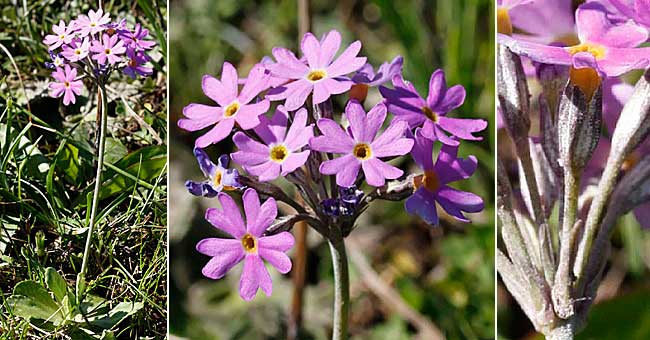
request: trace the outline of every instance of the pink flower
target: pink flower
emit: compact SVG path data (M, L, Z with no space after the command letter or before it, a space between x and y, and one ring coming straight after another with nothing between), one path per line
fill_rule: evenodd
M74 68L72 68L66 64L64 69L58 68L52 73L53 78L58 82L53 82L49 84L50 92L50 96L55 97L61 97L63 94L63 101L64 105L74 104L76 101L75 95L80 95L83 84L81 80L75 80L78 71Z
M350 134L346 133L337 123L329 119L321 119L316 123L323 135L310 139L310 145L313 150L331 153L343 154L343 156L335 159L323 162L320 167L320 173L327 175L336 174L336 181L339 186L350 187L355 184L359 170L363 169L368 184L377 187L383 186L386 179L396 179L402 175L403 171L379 159L381 158L404 155L410 152L414 143L412 139L404 137L409 125L403 121L394 121L380 136L376 136L384 121L387 113L386 106L381 103L372 108L367 115L359 102L351 99L345 110L345 114L350 124Z
M81 37L85 37L89 35L93 35L102 31L106 29L105 25L110 24L110 18L108 13L104 14L101 8L96 11L90 10L88 16L84 15L80 15L78 19L74 23L75 28L78 32Z
M214 127L195 141L195 147L204 148L211 144L216 143L226 138L231 132L236 122L242 130L248 130L257 126L260 122L259 116L267 112L270 105L269 99L265 99L258 102L252 102L260 93L268 88L269 75L261 64L255 65L251 70L241 91L238 90L238 75L233 65L225 61L223 65L221 81L209 75L204 76L202 82L203 92L211 99L218 103L218 107L194 103L190 104L183 109L184 118L178 121L178 126L182 129L189 131L198 131L214 124Z
M111 64L115 64L121 60L120 54L124 54L126 51L123 41L119 40L118 35L109 36L108 34L104 34L101 41L93 41L93 45L90 48L90 52L97 53L92 56L92 59L96 60L100 64L104 64L107 62Z
M313 104L324 103L330 96L343 93L349 90L354 83L346 75L360 69L366 62L366 57L357 57L362 45L358 40L349 46L337 59L333 60L335 55L339 49L341 41L341 36L335 29L323 36L320 42L312 33L305 34L301 43L301 49L306 58L306 63L298 58L289 50L285 48L274 48L272 52L277 61L276 64L266 66L274 77L295 81L274 89L267 96L272 100L286 100L284 104L287 110L292 111L301 107L305 102L309 94L313 92Z
M65 21L61 20L58 25L53 25L53 30L54 34L47 35L42 42L49 46L49 50L53 50L59 47L63 44L69 44L72 40L74 38L72 25L66 27Z
M309 139L313 136L313 125L307 125L307 111L303 108L297 112L293 121L287 132L288 114L282 107L278 107L271 121L264 116L260 116L261 122L254 130L264 143L257 142L241 132L236 133L233 137L234 142L240 150L231 155L232 159L243 166L251 174L259 177L259 181L268 181L276 179L280 175L285 176L305 164L310 154L310 150L300 151L309 143Z
M86 37L81 41L72 41L70 45L63 46L63 52L61 53L67 60L71 62L75 62L84 59L88 55L90 43Z
M197 251L213 258L203 267L202 274L211 279L220 279L232 268L243 260L244 263L240 281L240 296L245 300L249 301L253 299L260 288L269 297L272 293L272 281L268 271L264 264L264 260L268 262L281 273L286 274L292 269L291 259L285 254L294 245L294 237L288 232L283 232L270 236L263 236L264 232L273 222L277 215L277 206L275 200L271 197L261 205L257 192L249 187L243 195L243 202L246 219L245 223L234 200L226 194L221 193L217 196L223 209L211 208L206 211L206 219L218 229L236 238L234 239L210 238L201 240L196 246Z

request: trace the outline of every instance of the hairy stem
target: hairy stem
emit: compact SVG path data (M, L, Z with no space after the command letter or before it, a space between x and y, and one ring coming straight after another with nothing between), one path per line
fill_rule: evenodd
M349 300L349 279L347 255L343 238L339 236L333 238L328 241L332 258L335 285L333 325L332 340L343 340L347 339Z
M86 241L83 256L82 265L77 281L77 294L78 298L83 292L80 292L80 284L84 284L88 261L93 231L95 226L99 201L99 193L101 186L101 179L103 168L104 152L106 136L107 122L107 104L106 91L104 85L100 85L98 89L101 100L98 106L99 132L98 144L97 165L90 216Z

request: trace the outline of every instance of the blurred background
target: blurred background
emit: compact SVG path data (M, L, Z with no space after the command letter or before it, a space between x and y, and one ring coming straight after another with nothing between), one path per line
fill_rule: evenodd
M494 339L494 333L494 164L494 50L492 6L490 0L442 1L416 1L366 0L333 2L317 0L311 2L312 31L318 36L334 28L342 33L344 45L358 39L363 43L362 53L375 67L401 54L404 58L404 77L413 82L421 94L427 95L429 75L437 68L444 69L449 84L463 84L468 94L464 105L454 112L454 116L486 119L489 123L481 142L462 143L460 156L476 155L479 160L478 172L469 180L458 184L459 188L477 193L485 199L486 207L482 213L471 215L472 224L461 224L441 213L442 227L433 229L406 213L401 202L378 202L361 217L358 227L347 241L351 262L351 300L350 331L353 339L411 339L433 327L440 329L448 339ZM170 246L170 331L173 339L286 339L289 325L291 298L294 287L289 274L284 277L272 270L274 294L269 298L260 293L251 303L240 299L237 288L241 267L237 267L222 280L214 281L202 277L201 268L209 259L195 251L195 245L201 238L217 236L216 231L203 219L205 208L217 206L216 200L193 197L185 190L184 180L203 178L191 151L196 136L176 127L184 106L192 102L210 103L201 90L201 77L205 74L218 75L225 60L232 62L242 76L275 46L284 46L296 51L299 42L296 1L206 0L171 0L170 5L170 204L169 228ZM331 330L332 274L327 244L314 232L308 234L307 273L301 339L327 339ZM206 149L212 158L234 150L229 140ZM381 99L376 89L371 89L366 107L373 105ZM397 312L394 307L401 303L416 313ZM341 112L345 102L334 102L336 112ZM414 164L402 164L407 169Z

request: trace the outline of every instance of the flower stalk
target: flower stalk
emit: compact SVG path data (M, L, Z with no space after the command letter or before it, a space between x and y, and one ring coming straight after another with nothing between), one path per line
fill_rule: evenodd
M97 166L95 178L95 183L93 192L87 236L83 255L82 266L77 278L77 298L79 299L83 296L85 288L85 275L87 271L88 261L94 228L96 223L99 200L99 193L101 188L104 156L107 125L107 102L106 89L104 84L98 85L98 97L100 98L97 109L99 123L97 153Z
M334 295L334 304L333 323L332 340L343 340L347 339L348 327L348 319L350 299L349 294L349 277L348 262L344 239L340 235L334 237L328 241L329 246L332 259L335 286Z

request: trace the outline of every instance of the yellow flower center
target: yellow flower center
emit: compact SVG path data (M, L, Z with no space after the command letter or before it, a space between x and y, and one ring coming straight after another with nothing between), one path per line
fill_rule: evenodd
M224 111L224 116L227 117L231 117L235 115L238 111L240 107L240 105L238 102L234 102L229 105L228 105Z
M137 63L135 59L130 59L128 63L129 66L132 67L136 67L137 65Z
M369 145L365 143L360 143L356 144L353 150L353 152L354 156L360 160L365 160L369 159L372 155L372 151L371 150L370 145Z
M64 85L66 88L71 86L70 85L70 84L67 80L64 84Z
M570 82L581 89L584 94L585 94L587 101L590 101L598 87L600 86L601 80L596 70L589 68L582 68L578 69L571 67L570 69L569 76Z
M424 187L427 190L431 192L435 192L439 189L441 185L437 173L432 170L428 170L422 175L414 177L414 186L417 191L420 187Z
M587 52L591 54L598 60L604 58L606 53L606 48L600 45L591 43L584 43L582 44L575 45L566 48L571 55L575 55L575 54L583 52Z
M503 8L499 8L497 11L497 32L503 34L508 35L512 35L513 31L513 29L511 21L509 17L509 13L507 9Z
M276 162L281 163L287 158L289 153L286 147L285 146L280 144L280 145L273 146L270 151L270 159Z
M241 239L241 243L244 250L248 253L256 253L257 251L257 240L251 234L247 233Z
M111 54L111 49L105 49L105 54L108 54L106 55Z
M65 35L63 34L62 34L58 37L62 40L65 39Z
M73 52L77 55L80 55L81 54L81 50L77 49Z
M214 183L216 186L220 186L222 181L223 176L222 171L217 171L214 177Z
M307 79L312 82L316 82L321 80L325 78L327 75L326 71L324 70L313 70L309 72L307 76Z
M439 118L438 114L432 111L429 107L426 106L421 109L424 115L429 119L435 123L437 123Z
M90 25L92 27L96 27L97 24L95 22L91 22Z

